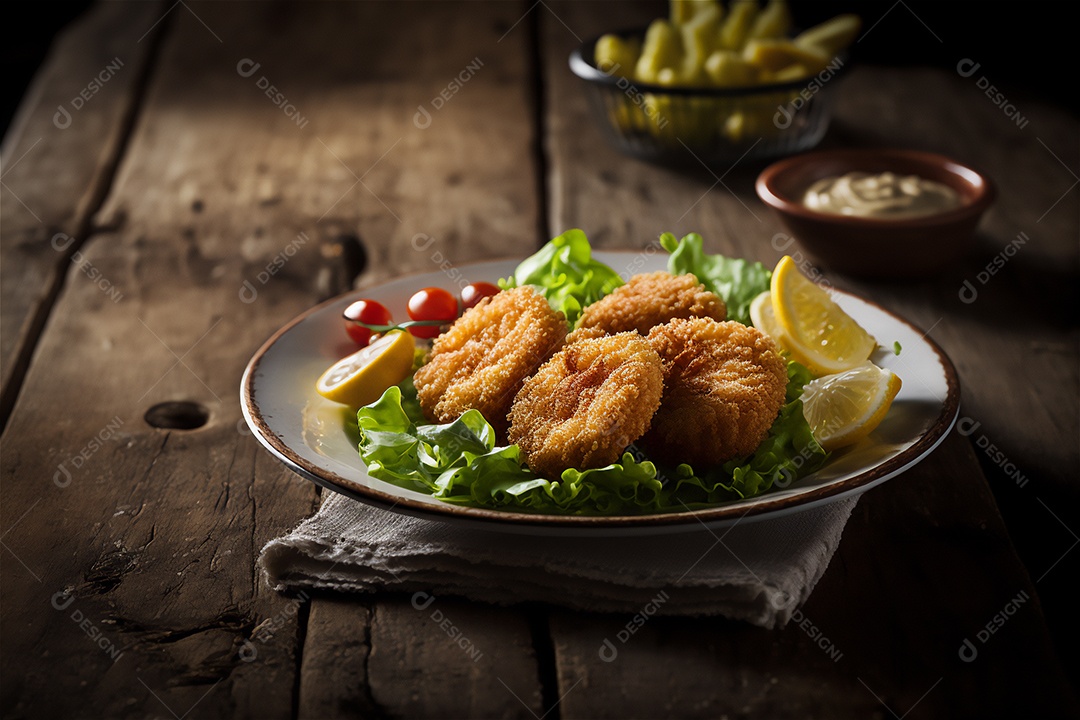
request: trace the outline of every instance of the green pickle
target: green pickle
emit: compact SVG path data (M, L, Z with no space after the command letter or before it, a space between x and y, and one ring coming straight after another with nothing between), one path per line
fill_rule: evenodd
M720 29L718 35L717 44L720 49L741 50L749 35L758 11L756 0L733 0L728 15Z
M595 49L595 63L600 70L608 74L620 77L632 78L641 50L639 41L625 39L610 34L601 37L597 42Z
M840 15L791 39L792 19L787 0L769 0L761 7L757 0L731 0L726 7L718 0L670 0L668 18L653 20L641 41L607 34L597 41L593 55L598 68L611 75L663 87L736 88L797 81L812 77L855 40L862 23L856 15ZM778 93L727 97L664 94L660 92L620 94L609 106L610 121L625 135L649 135L661 146L681 150L682 146L706 148L721 144L741 146L760 138L774 137L785 131L773 121L778 108L789 103L799 94L795 90Z
M682 55L681 41L680 34L673 25L662 19L654 20L647 30L641 55L637 62L635 69L635 79L651 83L656 83L660 72L666 68L674 68L678 66Z

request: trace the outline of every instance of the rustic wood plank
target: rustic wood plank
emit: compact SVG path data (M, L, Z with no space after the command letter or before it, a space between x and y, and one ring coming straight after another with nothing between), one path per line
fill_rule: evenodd
M165 9L158 3L116 3L100 3L60 34L32 85L3 141L3 186L0 190L0 214L4 219L0 248L5 261L0 269L0 427L6 421L51 303L88 228L89 219L103 198L124 142L151 51L160 28L150 29Z
M411 237L423 227L448 250L461 241L477 253L503 251L519 232L515 222L536 223L532 187L505 183L521 163L488 163L483 198L505 214L493 220L475 208L463 216L424 215L448 207L426 201L422 180L461 163L444 161L430 150L454 138L433 122L428 134L408 123L417 99L435 96L446 80L430 74L394 105L379 104L386 88L359 81L396 73L402 64L379 49L399 46L375 17L338 5L317 9L260 5L257 12L193 3L190 15L178 15L133 143L103 217L121 227L117 233L95 236L85 251L91 261L126 290L127 303L107 303L93 285L73 283L63 295L26 386L35 403L18 407L5 439L6 529L28 508L27 523L8 538L27 563L27 578L5 583L5 601L27 607L24 616L7 616L5 677L15 677L14 658L41 643L49 658L22 683L5 683L5 707L23 715L95 704L108 714L182 713L198 704L199 713L281 716L291 713L299 634L297 603L270 593L252 574L252 561L261 543L312 510L314 489L280 469L237 430L238 408L219 399L233 396L246 357L269 332L326 292L316 281L325 265L320 248L341 249L340 236L359 232L392 241L372 244L372 254L390 267L421 269L437 261L412 249ZM29 516L41 487L16 482L17 477L52 477L59 448L81 447L107 408L121 421L127 450L95 457L99 479L44 490L64 500L69 541L58 561L49 546L31 549L47 525ZM74 623L34 623L48 597L24 604L27 595L72 584L79 604L125 648L110 682L98 683L106 659L86 657ZM193 398L210 409L212 422L191 434L147 430L138 419L147 405L164 398ZM481 133L506 131L493 117L491 89L485 102L447 107L436 119L446 128L463 120ZM431 46L447 28L448 11L411 4L398 19L399 30L422 28L418 41ZM67 388L86 375L102 378L71 407L81 423L53 428L56 440L40 441L49 424L33 408L72 406ZM311 129L297 125L259 91L261 77L272 77L295 107L311 115ZM296 251L285 270L258 286L257 303L240 302L240 289L289 247ZM527 629L522 620L488 633L490 641L520 648L522 664L531 661ZM321 621L309 637L311 662L335 655L340 627L321 635ZM92 692L41 694L48 670L95 687ZM357 692L358 677L343 687L322 685L304 696L318 707ZM413 193L416 212L394 220L391 205ZM446 196L455 208L471 186L457 176ZM396 149L411 161L391 160L384 175L371 167ZM246 57L262 64L248 79L233 69ZM95 538L76 531L101 519L104 505L109 508ZM394 657L394 643L409 640L389 632L383 656ZM301 42L287 29L338 42ZM386 708L410 701L384 689ZM161 605L146 602L146 587L165 596ZM529 702L540 694L533 683L520 691ZM434 643L428 663L451 649ZM431 687L445 698L455 689L433 682ZM148 488L167 481L171 492L159 495ZM217 501L211 506L205 488L216 486ZM338 53L338 46L364 49L351 55ZM443 631L428 624L430 635L445 639ZM361 199L358 176L371 191ZM474 55L449 59L466 65ZM493 71L489 85L505 81ZM363 125L356 119L377 108ZM102 595L91 605L88 590Z
M289 716L297 645L295 604L268 591L253 573L252 557L266 540L286 529L313 507L314 493L265 456L250 437L238 431L239 409L219 398L233 396L246 353L283 317L249 318L231 336L213 336L217 309L236 305L241 262L216 281L197 244L209 234L219 256L236 258L224 213L237 215L234 202L210 209L198 231L190 224L193 202L143 179L169 169L187 181L205 182L212 196L229 194L215 173L199 173L173 139L198 142L198 122L187 125L170 110L170 88L184 84L186 69L201 66L190 58L216 42L193 16L186 16L170 43L169 53L113 200L112 220L119 226L129 210L133 232L96 235L85 249L88 260L124 294L113 298L73 270L27 380L26 393L3 439L6 543L19 562L5 564L4 599L20 612L5 615L4 704L13 715L72 715L93 708L102 715L183 714L192 710L262 717ZM211 423L192 433L154 430L141 422L147 406L162 399L195 400L212 411ZM205 117L201 129L227 146L236 135L265 138L276 129L258 117L265 104L250 100L256 120L238 113L232 127ZM87 618L120 653L114 663L79 629L75 616ZM51 609L48 601L67 588L76 600L62 612ZM265 264L271 254L257 247L248 257ZM224 88L201 97L213 104ZM216 226L227 233L216 237L207 228ZM190 314L177 314L181 302Z
M630 618L553 613L552 626L558 656L561 693L570 690L561 705L563 718L618 717L628 707L641 717L886 717L910 715L914 717L1064 717L1076 713L1075 702L1066 693L1037 600L1005 537L994 531L1001 524L984 481L971 475L972 450L960 435L952 435L941 449L912 471L863 496L848 525L838 552L801 614L782 631L770 631L720 619L651 618L623 643L616 638ZM986 644L978 643L976 633L1025 588L1031 597ZM966 636L978 645L979 655L968 664L958 654ZM606 637L617 645L618 656L604 663L598 654ZM926 558L936 556L952 573L928 566ZM648 682L626 683L627 678L650 678Z
M455 19L443 5L237 5L189 2L173 7L172 26L117 180L98 221L104 228L81 249L88 261L123 294L112 299L88 278L71 269L2 441L4 547L2 707L12 717L93 714L289 717L302 698L313 707L337 706L365 691L363 676L312 688L298 677L305 616L317 618L303 656L315 665L336 657L351 619L269 591L253 569L260 546L315 509L315 488L282 469L242 430L235 395L246 359L272 331L356 274L341 271L341 253L358 256L357 233L364 236L378 270L371 277L438 266L434 249L456 258L503 253L535 226L535 189L527 160L528 126L511 111L498 116L495 90L521 74L511 45L493 51L486 89L442 109L425 132L410 123L419 102L430 102L448 82L442 61L461 69L477 56L461 43L439 46L446 32L467 35L475 20ZM147 408L161 401L190 401L208 411L209 421L197 430L157 430L142 422ZM463 144L451 128L466 126L481 138L512 136L517 153L490 159L468 178L460 171L477 152L477 141ZM516 649L515 668L531 667L526 622L508 620L485 635L491 644ZM489 32L496 38L517 19L509 6L489 6ZM400 82L405 51L425 69L417 83ZM386 686L379 698L390 714L412 702ZM457 646L432 642L424 661L437 667ZM427 254L414 250L410 240L421 231L436 239ZM387 632L382 657L391 659L405 635ZM519 691L528 703L539 695L535 669ZM263 93L262 77L289 98L283 107ZM434 678L431 691L446 697L461 691ZM445 640L444 631L428 622L416 634ZM76 612L97 630L90 639L70 615ZM433 177L447 180L445 193L428 193ZM491 714L506 714L507 700L499 696ZM433 52L440 46L463 51L460 58ZM482 710L484 694L478 690L471 708ZM415 31L414 46L398 42ZM382 11L400 13L389 24Z
M367 678L371 644L370 631L371 607L349 598L320 597L312 605L306 628L307 636L314 639L302 662L298 712L298 718L370 717L379 715L378 709L371 695ZM329 684L341 685L336 691L328 692L322 687ZM322 638L336 638L330 645L322 646ZM313 642L321 643L317 651Z
M468 283L458 266L473 260L529 253L535 242L538 209L530 109L524 102L508 101L508 96L527 100L529 18L515 26L525 8L513 3L472 3L467 14L448 4L362 4L354 23L367 29L357 42L372 86L339 100L338 112L319 125L320 138L359 174L376 162L389 145L397 143L376 170L365 181L385 204L377 203L358 186L354 191L368 203L358 220L369 256L368 270L359 278L362 287L402 273L444 270L447 288ZM300 717L361 716L371 713L410 717L525 717L541 713L541 693L529 628L522 613L445 599L421 612L402 600L379 600L372 605L374 620L369 629L353 619L345 606L322 607L323 598L315 598L305 644L300 701ZM483 654L477 662L462 657L462 649L430 615L437 609ZM439 97L456 79L462 86L445 102ZM398 42L401 36L415 37L414 45ZM345 192L350 178L345 176L339 186ZM348 120L363 115L364 124ZM415 47L426 48L418 58Z
M305 708L339 707L363 689L364 676L342 685L298 683L297 657L308 603L274 595L253 573L260 545L313 511L314 487L286 473L238 429L239 409L232 400L247 358L270 332L321 297L340 290L337 252L355 245L356 232L370 239L371 283L396 272L437 268L436 249L457 261L507 252L523 239L531 248L536 221L535 181L528 169L528 122L509 122L499 93L525 73L522 45L495 43L517 18L511 6L487 4L488 74L478 74L474 90L436 113L426 131L410 122L419 103L427 103L478 56L469 43L477 17L457 18L446 5L233 5L189 3L177 15L116 185L100 218L117 231L95 234L82 252L124 295L116 303L72 272L26 380L25 393L2 440L3 459L5 543L18 558L3 567L4 630L3 705L16 716L75 714L90 706L109 716L176 714L288 717L300 684ZM508 613L506 621L483 629L486 644L515 652L505 671L527 704L540 697L526 622ZM316 669L349 648L349 617L323 610L319 600L305 658ZM192 400L210 411L210 422L193 432L152 430L140 420L147 407L163 399ZM121 653L116 665L48 602L69 585L79 609ZM441 628L403 615L399 623L430 643L429 669L460 660ZM467 706L481 715L519 715L516 698L476 693ZM461 169L493 136L515 149L465 177ZM433 713L456 691L460 679L448 670L429 679ZM49 484L57 466L85 447L95 447L64 489ZM390 611L378 656L390 663L414 637L396 633ZM416 703L383 682L380 706L395 715ZM285 109L262 93L262 77L288 95ZM416 46L397 42L387 27L416 29ZM261 281L259 273L284 254L287 266ZM461 609L461 621L480 631L478 611ZM421 231L434 240L420 253L411 241ZM429 193L433 178L445 179L445 191ZM241 297L245 281L258 292Z
M924 489L937 466L968 485L930 500L910 489L921 486L906 477L889 491L956 522L943 524L927 547L913 551L895 542L894 558L911 558L894 568L876 547L882 540L862 516L886 502L871 493L850 525L834 566L873 543L877 560L849 582L865 592L881 587L894 588L893 597L876 601L906 604L915 593L932 608L916 616L951 637L943 642L914 622L906 634L889 632L890 646L858 633L864 624L854 623L843 652L884 670L862 678L894 701L901 715L927 687L887 665L890 656L916 667L942 668L942 707L955 709L973 682L1000 690L986 696L1015 703L1023 683L1001 681L1001 674L1011 670L1048 695L1046 708L1074 707L1037 603L1031 604L1029 637L1036 637L1040 667L1051 668L1048 683L1025 672L1013 655L1030 653L1020 633L998 636L995 658L957 669L957 648L964 633L995 612L976 598L1001 605L1022 590L1036 597L1032 580L1070 547L1071 539L1040 506L1041 525L1058 534L1037 533L1032 542L1044 541L1040 555L1027 555L1032 578L1019 562L968 442L953 437L918 474ZM577 42L565 29L585 38L611 28L603 3L551 3L553 18L544 18L542 29L544 55L551 231L581 226L600 247L646 248L662 230L702 232L712 250L774 263L784 248L770 241L782 228L753 194L753 180L764 163L741 163L732 168L674 170L624 158L606 144L594 124L577 81L566 68L566 56ZM965 401L978 396L978 420L994 417L995 439L1039 438L1031 452L1041 457L1024 466L1066 498L1076 491L1066 474L1075 464L1076 438L1076 325L1050 305L1067 293L1065 281L1076 265L1075 207L1065 198L1044 243L1028 259L1039 268L1069 268L1038 305L1048 317L1025 320L1036 284L1018 261L1015 281L994 281L1000 300L986 302L978 315L956 305L962 273L915 285L873 285L830 275L834 284L875 299L927 328L957 361L965 388ZM588 621L557 613L553 625L562 694L581 678L594 692L569 694L562 706L565 717L609 715L629 707L646 715L678 715L696 707L708 714L744 714L746 703L766 714L795 715L828 706L825 715L859 715L876 706L852 670L833 672L828 691L815 690L816 676L800 672L788 658L806 655L797 649L798 628L773 636L726 624L668 622L661 630L633 641L638 664L656 669L663 702L614 683L625 672L605 667L596 654L604 633L581 634ZM1010 137L995 106L968 93L963 79L935 71L856 69L838 89L837 122L827 141L839 144L892 144L938 150L987 167L1011 198L992 213L983 229L984 247L1000 247L1024 227L1015 218L1033 222L1072 182L1039 147L1034 136ZM696 668L697 652L672 640L709 627L709 654L735 686L746 680L745 692L731 696L709 685ZM1062 147L1075 146L1075 125L1061 113L1032 101L1030 111L1046 137ZM806 608L816 617L842 603L845 595L829 584L833 568ZM957 559L971 553L994 553L994 580L973 572ZM655 15L655 6L643 3L626 10L619 25L631 25ZM1007 377L1025 377L1025 388L1000 405L1005 390L996 378ZM963 577L966 595L934 594L934 583L952 584ZM977 519L984 528L979 541L954 536ZM1010 329L1004 331L992 314L1011 301ZM762 671L753 682L739 671L747 656ZM603 710L598 698L622 693L625 702ZM1032 362L1032 344L1050 348ZM1032 423L1014 434L1018 416ZM770 690L769 671L774 670L780 685ZM952 125L959 116L967 126L957 133ZM1022 156L1025 174L1015 172L1017 156ZM1020 347L1002 347L1002 333ZM973 274L980 267L975 259L963 272ZM962 133L970 145L948 140ZM1029 173L1043 178L1028 184Z
M1071 310L1080 301L1077 280L1080 275L1080 197L1067 164L1077 157L1078 143L1074 118L1018 90L1007 91L1029 122L1021 129L975 86L978 79L928 72L878 71L877 78L855 73L843 89L848 117L908 117L910 107L946 131L927 132L921 125L898 120L889 124L898 144L950 154L985 170L999 185L999 199L980 227L978 247L962 265L933 280L913 285L871 284L837 277L839 286L874 297L928 329L953 358L961 374L963 426L993 490L1013 540L1043 600L1059 654L1075 681L1080 678L1080 661L1071 650L1080 639L1071 598L1071 581L1080 563L1069 551L1080 523L1080 495L1075 471L1080 459L1080 328ZM856 143L882 142L881 131L865 123L843 125L842 132ZM876 81L895 88L890 108L866 102ZM971 303L966 283L979 293Z
M372 650L369 678L372 697L379 707L402 717L535 718L544 713L532 640L522 610L515 608L498 608L450 598L434 597L424 593L397 601L385 600L377 603L371 628Z
M414 717L478 717L525 718L539 715L542 701L528 628L521 628L522 614L515 609L480 606L461 600L418 593L411 597L381 598L373 603L322 595L314 599L307 628L308 643L302 667L299 718L395 716ZM341 685L335 692L322 689L329 684Z

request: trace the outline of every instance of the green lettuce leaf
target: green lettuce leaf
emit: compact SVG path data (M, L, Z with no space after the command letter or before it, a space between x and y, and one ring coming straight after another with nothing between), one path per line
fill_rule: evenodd
M359 450L371 476L405 488L427 493L444 501L459 504L551 514L624 514L659 511L668 502L652 462L638 462L629 454L624 455L621 462L603 468L584 470L568 469L557 482L538 477L525 466L518 445L495 447L495 432L478 410L469 410L452 424L416 424L404 409L402 387L390 387L377 402L358 410Z
M566 469L557 481L538 477L525 464L517 445L497 447L495 432L479 411L471 409L451 424L427 424L414 408L415 390L410 379L388 389L378 401L358 410L359 450L371 476L405 488L427 493L445 502L482 507L549 514L602 515L654 513L698 508L729 500L755 497L777 486L784 487L820 467L828 455L814 439L802 412L800 396L811 375L803 366L793 362L789 364L786 402L764 441L750 457L734 460L699 474L689 465L660 469L635 447L636 454L625 452L619 462L598 469Z
M553 309L563 312L572 327L584 307L601 298L623 284L623 279L613 269L591 257L591 247L583 231L579 229L572 229L554 238L536 253L519 264L512 277L500 280L499 285L504 289L528 285L534 286L549 302Z
M771 271L759 262L751 262L738 258L730 258L717 254L706 254L703 248L703 239L698 233L690 233L678 241L672 233L663 233L660 237L661 245L671 254L668 261L668 270L673 274L693 273L707 289L723 298L727 306L727 318L750 326L749 306L756 296L770 288Z

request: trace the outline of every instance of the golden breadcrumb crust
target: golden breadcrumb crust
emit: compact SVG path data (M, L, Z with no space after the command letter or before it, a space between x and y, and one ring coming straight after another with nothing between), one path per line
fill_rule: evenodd
M720 322L704 318L688 320L679 319L654 327L647 339L660 356L664 370L664 393L661 405L643 442L651 454L673 463L685 462L699 469L751 454L762 442L784 403L787 380L786 363L772 339L754 328L735 322Z
M566 468L586 469L605 466L618 460L626 447L643 435L660 403L663 385L663 375L660 357L638 333L627 332L609 336L582 340L566 346L525 382L514 403L510 415L509 439L520 446L530 468L538 474L551 479L558 479Z
M726 306L721 298L705 289L693 274L675 275L663 271L635 275L626 283L598 301L585 308L570 341L584 337L596 336L597 329L606 335L633 330L645 336L655 326L676 318L708 317L722 322L726 317Z
M414 378L420 404L425 416L433 422L450 423L472 407L480 410L499 435L504 438L508 426L507 414L524 380L563 346L568 328L563 315L551 309L547 301L528 285L500 292L469 309L444 333L435 340L429 361L416 372Z

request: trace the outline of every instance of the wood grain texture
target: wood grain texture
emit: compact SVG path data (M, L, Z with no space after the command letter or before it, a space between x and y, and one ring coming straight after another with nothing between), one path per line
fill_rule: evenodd
M535 718L544 713L534 650L526 619L520 609L493 607L451 598L425 596L382 600L376 606L371 628L372 650L369 677L372 698L386 713L404 717Z
M313 639L302 662L297 717L312 719L338 717L374 717L380 714L366 682L371 645L370 630L371 607L351 599L325 597L317 600L312 606L306 629L308 637ZM314 643L321 642L326 638L335 638L327 647L316 648ZM326 685L337 686L333 691L326 691Z
M298 718L405 716L409 717L464 717L533 718L543 713L535 657L522 611L474 604L458 599L419 594L406 597L388 597L361 603L354 598L319 597L312 603L302 668Z
M88 230L89 219L102 200L123 145L141 81L160 27L151 29L165 9L160 3L116 3L97 4L60 36L32 84L4 140L0 214L3 218L0 246L4 261L0 269L0 424L5 423L54 296Z
M956 436L934 454L932 463L866 496L849 527L836 560L806 610L816 618L828 609L859 613L833 579L846 564L864 568L850 583L862 589L904 588L868 603L876 632L888 634L888 644L853 622L844 656L857 655L868 668L862 678L902 714L940 676L938 711L969 712L960 703L972 685L1002 688L982 710L996 716L1025 696L1003 677L1019 672L1029 686L1051 694L1044 711L1053 715L1076 711L1038 605L1031 605L1028 631L1038 638L1039 666L1054 668L1051 683L1025 670L1019 655L1031 656L1022 632L994 637L999 655L968 668L956 656L960 641L1021 590L1036 597L1034 580L1069 548L1072 540L1032 493L1024 500L1043 515L1038 523L1017 525L1039 549L1019 562L975 456L981 432L1000 439L1011 459L1042 480L1041 492L1061 495L1054 508L1065 514L1075 488L1077 417L1077 323L1061 314L1076 270L1076 197L1065 196L1058 207L1038 220L1069 186L1068 174L1040 144L1075 148L1075 124L1067 115L1033 101L1026 107L1040 132L1017 135L996 107L959 77L932 70L857 69L837 87L836 121L825 144L864 145L885 144L940 151L985 168L999 183L1003 200L982 225L981 246L968 265L942 277L915 284L872 284L829 274L833 284L871 298L925 328L958 362L966 405L962 413L983 422L983 429L969 440ZM655 250L655 237L662 231L703 233L709 250L774 264L789 249L779 223L755 197L752 183L765 163L747 161L727 167L672 169L625 158L605 143L565 59L577 42L565 28L586 39L612 27L602 3L554 3L542 26L549 163L550 223L553 232L580 226L598 246ZM804 637L796 627L774 636L725 623L703 624L716 670L727 670L718 688L700 677L693 652L680 659L674 637L693 638L673 620L634 645L639 664L663 669L657 680L661 699L650 705L644 690L616 682L624 674L597 660L600 632L582 640L584 621L559 613L552 624L563 693L579 679L599 691L568 695L563 716L591 717L606 714L597 698L622 692L628 703L661 717L694 707L704 714L746 715L749 707L769 715L862 716L877 704L858 680L856 666L830 671L829 692L820 692L821 679L811 672L792 693L772 687L767 669L785 665ZM1041 241L1001 279L985 286L997 296L970 306L959 301L959 287L1025 227L1037 226ZM929 520L898 526L891 551L881 548L879 503L894 492L950 530L919 531ZM963 480L965 487L928 496L911 490L930 486L936 468L941 477ZM903 668L889 666L889 658L939 671L924 685ZM632 26L656 13L653 5L643 3L628 10L623 25ZM974 571L959 557L995 552L985 572ZM1023 268L1029 263L1049 271L1042 290ZM743 664L750 657L762 672L749 679ZM978 522L978 540L957 529ZM1068 558L1053 573L1068 579ZM755 636L752 642L731 641L730 634ZM1008 378L1023 378L1023 392L1009 385ZM871 559L849 556L876 548ZM940 592L937 584L953 586L954 592ZM902 501L888 504L899 515ZM744 693L727 692L743 682ZM797 680L784 673L780 683Z
M976 79L929 71L901 71L875 68L873 73L854 73L840 89L839 123L830 143L891 144L942 152L984 170L998 185L999 199L980 224L977 247L961 265L935 278L912 284L877 284L834 276L837 286L875 299L923 326L954 360L961 376L963 427L993 491L1011 538L1042 598L1059 654L1075 683L1080 677L1080 663L1072 649L1080 639L1071 598L1071 579L1080 567L1080 558L1069 553L1080 527L1079 496L1075 470L1080 460L1080 326L1070 309L1080 303L1080 195L1067 164L1079 152L1075 118L1016 89L1008 92L1030 121L1021 129L975 86ZM890 88L888 100L869 101L880 84ZM966 302L965 281L977 289L975 302ZM858 118L887 117L882 127Z
M365 85L370 84L371 93L340 97L339 117L365 119L334 126L325 143L360 173L379 159L376 146L356 142L358 127L375 128L396 145L365 181L372 193L358 186L354 191L370 205L358 220L369 256L369 270L359 279L362 286L411 272L444 270L448 289L470 282L458 266L475 260L526 254L535 244L538 204L529 94L528 21L515 25L525 9L514 3L472 3L467 14L447 4L358 5L355 23L370 30L358 43L365 48L361 58L378 58L376 65L366 64ZM361 716L368 712L405 717L527 717L540 711L541 693L529 628L520 613L442 599L422 612L401 599L374 602L370 628L343 621L311 623L305 642L300 717ZM363 673L351 662L338 663L335 659L364 644L368 649ZM474 661L457 643L461 636L470 640L482 656ZM461 85L446 101L440 98L453 81ZM456 637L439 624L444 620L459 630ZM312 619L326 615L316 599ZM416 39L412 44L397 41L405 35ZM373 192L386 204L370 203Z
M617 615L582 615L555 610L550 628L555 642L562 718L618 718L626 707L641 717L829 717L922 717L1075 717L1078 708L1055 654L1037 596L1009 541L984 480L970 471L975 462L969 443L954 433L941 448L913 470L862 496L845 530L836 556L801 612L782 631L769 631L721 618L688 619L652 617L623 643L617 638L631 618ZM1004 625L983 644L977 633L1022 592L1026 595ZM965 663L958 654L966 638L976 644L978 656ZM600 653L606 638L615 644L619 655L609 662ZM696 558L672 558L673 563L691 564Z
M302 654L319 669L350 648L349 628L368 622L362 609L348 617L307 598L292 599L269 591L253 567L261 546L315 510L315 487L284 470L244 431L235 397L244 365L258 345L287 320L353 279L336 267L363 236L376 271L364 280L436 266L435 249L456 260L509 252L523 231L531 247L536 208L525 111L493 113L506 86L520 81L525 56L510 43L483 51L446 41L477 20L456 19L448 6L407 4L371 16L371 5L190 4L174 7L172 24L119 172L97 222L108 229L90 237L81 252L120 293L111 297L83 274L70 270L2 442L3 527L3 699L5 716L292 716L302 687L305 708L345 707L368 692L363 675L313 684L301 665ZM438 625L387 613L381 657L392 663L399 644L427 638L423 667L437 667L461 652ZM516 653L504 671L528 704L539 696L527 626L509 619L488 629L487 641ZM161 400L193 402L209 411L209 422L197 430L157 430L144 424L143 413ZM418 104L430 101L482 51L488 68L423 130L411 123ZM389 715L417 708L414 700L384 674L378 702ZM481 714L508 715L516 700L502 693L484 710L490 678L484 678L467 706ZM486 159L467 184L459 174L492 138L516 151ZM518 17L511 7L486 6L492 44ZM460 694L463 675L427 677L429 698ZM402 73L403 53L422 59L412 82ZM415 250L411 238L422 231L435 240L426 253ZM277 88L288 101L266 96L263 84ZM397 42L404 32L416 32L416 46ZM301 648L307 616L317 619ZM461 610L462 624L481 611Z

